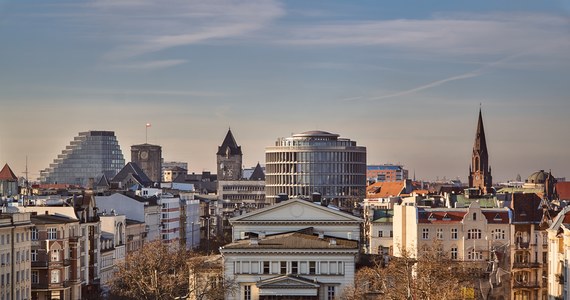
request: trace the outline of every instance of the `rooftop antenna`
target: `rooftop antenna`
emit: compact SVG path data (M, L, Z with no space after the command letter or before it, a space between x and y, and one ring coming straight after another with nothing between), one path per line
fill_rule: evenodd
M23 203L24 206L26 206L28 199L28 197L27 197L30 191L29 189L29 185L28 174L29 174L28 169L28 157L26 154L26 160L25 171L23 172L25 175L26 193L24 196Z
M149 144L148 143L148 128L151 127L151 123L146 123L145 130L145 143Z

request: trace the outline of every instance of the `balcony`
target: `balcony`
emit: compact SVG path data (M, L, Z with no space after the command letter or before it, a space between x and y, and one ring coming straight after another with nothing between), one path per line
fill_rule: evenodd
M32 261L31 263L31 267L34 268L48 268L48 267L52 268L64 266L68 266L72 265L70 259L65 259L61 261Z
M540 282L536 281L519 282L515 280L514 285L513 283L513 288L540 288Z
M535 268L539 268L541 267L541 263L535 262L514 262L513 265L513 269L520 269Z
M32 283L31 288L32 286L32 290L43 290L58 289L67 288L71 285L70 281L66 281L68 280L57 283Z
M529 249L530 245L530 243L528 242L518 242L515 244L515 248L518 249Z

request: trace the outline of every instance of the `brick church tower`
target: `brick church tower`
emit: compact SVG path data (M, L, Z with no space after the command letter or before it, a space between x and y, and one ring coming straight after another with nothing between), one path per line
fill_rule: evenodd
M230 128L221 146L218 147L217 158L217 181L232 180L240 180L242 176L242 155L241 146L238 146L236 142Z
M492 193L492 181L491 168L488 162L488 154L484 129L481 110L480 108L476 135L472 155L472 161L469 170L469 188L478 188L483 194Z

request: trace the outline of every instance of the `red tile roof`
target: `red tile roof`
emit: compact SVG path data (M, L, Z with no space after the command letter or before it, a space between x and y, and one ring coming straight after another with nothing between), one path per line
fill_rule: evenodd
M7 181L17 181L18 179L11 169L8 165L9 164L5 164L5 165L0 172L0 180Z
M462 221L467 211L418 211L418 223L444 224L451 223L458 223Z
M555 187L558 194L560 200L570 200L570 182L558 182Z
M404 190L405 184L403 181L396 181L394 182L377 182L373 184L368 186L367 189L366 198L384 198L392 196L399 196L402 192Z
M505 211L499 211L501 212L493 211L482 211L483 214L487 220L488 224L507 224L510 222L509 217L509 213Z

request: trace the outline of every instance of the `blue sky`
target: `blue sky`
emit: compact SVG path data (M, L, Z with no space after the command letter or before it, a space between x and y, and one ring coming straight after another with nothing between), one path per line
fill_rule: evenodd
M552 169L554 175L570 177L569 133L570 96L570 1L192 1L106 0L82 1L0 1L0 129L0 163L8 162L19 176L24 171L26 154L32 178L38 175L81 130L115 130L127 162L130 158L130 145L145 142L145 124L150 121L149 142L162 145L165 160L188 161L191 171L214 170L216 150L230 126L243 150L246 167L264 161L264 147L272 145L278 137L315 129L337 133L367 147L369 163L402 163L419 178L434 179L444 177L466 179L479 106L482 105L493 172L496 180L514 179L520 173L523 178L538 169Z

